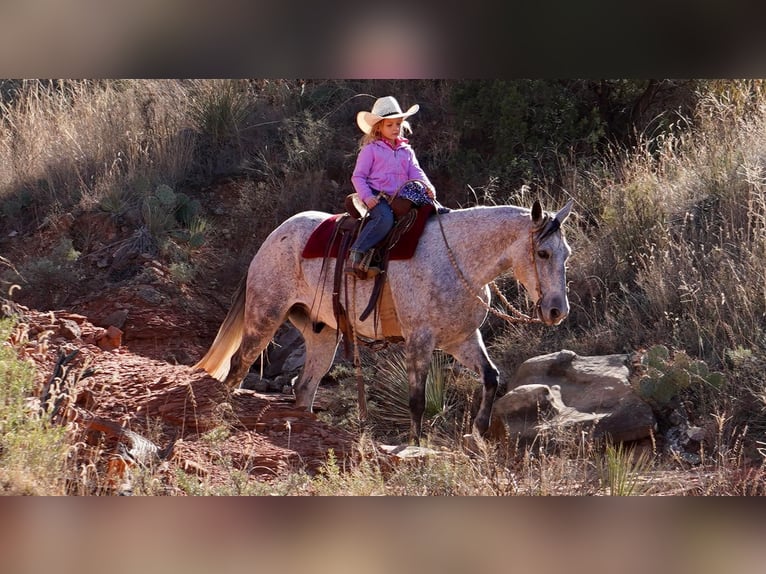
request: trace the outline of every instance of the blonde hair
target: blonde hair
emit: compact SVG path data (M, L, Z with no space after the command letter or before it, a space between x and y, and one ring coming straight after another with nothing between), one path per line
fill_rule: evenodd
M363 147L369 143L383 138L380 131L381 122L384 120L382 119L372 125L370 132L362 135L359 142L359 148ZM412 130L411 126L407 120L402 121L402 127L405 133L410 134Z

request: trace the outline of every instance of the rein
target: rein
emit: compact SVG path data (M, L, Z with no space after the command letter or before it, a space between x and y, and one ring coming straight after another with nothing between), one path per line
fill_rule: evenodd
M510 323L523 323L530 324L543 322L539 317L532 317L515 308L502 293L494 280L489 283L490 288L500 300L505 307L509 310L510 314L501 311L484 302L484 300L477 294L474 295L480 302L485 309L494 315ZM436 216L437 220L447 251L450 261L457 272L460 279L466 291L471 292L473 291L464 274L458 265L452 249L448 241L437 209ZM539 307L542 300L542 296L536 258L535 257L535 242L532 236L535 231L530 231L530 254L535 271L536 277L538 299L535 308Z

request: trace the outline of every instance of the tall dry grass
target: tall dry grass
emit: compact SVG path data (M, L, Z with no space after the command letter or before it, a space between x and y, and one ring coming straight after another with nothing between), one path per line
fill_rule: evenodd
M766 149L766 108L762 101L745 115L732 112L728 105L729 92L705 96L689 131L681 131L643 142L639 148L611 156L599 170L583 174L575 194L580 210L598 224L575 235L578 249L572 262L572 280L585 282L588 277L596 278L597 296L611 299L610 311L602 313L609 327L624 336L620 343L634 347L654 342L673 343L707 360L723 362L725 346L762 346L758 338L766 305L764 294L764 196Z
M13 208L7 196L15 197L19 208L36 205L41 216L56 209L68 210L78 206L89 210L114 196L127 196L131 185L138 181L176 185L189 169L194 141L183 130L194 128L188 121L189 96L185 85L176 82L113 80L85 81L45 81L29 80L21 84L15 97L0 107L0 184L8 211Z
M726 372L728 384L722 393L698 388L694 398L705 411L695 414L708 417L713 403L727 410L740 425L745 420L766 431L765 383L753 376L753 365L762 365L766 354L766 228L766 106L762 83L734 82L712 86L702 97L694 118L679 118L676 129L653 138L643 138L638 149L617 149L587 170L576 174L571 191L577 202L577 215L567 234L575 248L569 271L572 315L550 344L588 354L629 352L657 344L669 345Z

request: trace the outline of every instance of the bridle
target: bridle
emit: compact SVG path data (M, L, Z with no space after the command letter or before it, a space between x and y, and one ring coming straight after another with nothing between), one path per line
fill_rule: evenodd
M538 262L539 258L537 255L540 245L547 237L560 230L561 222L557 219L547 215L540 225L530 230L529 234L530 256L530 260L535 271L536 289L537 299L534 308L536 318L541 315L540 310L544 296L541 286L539 267Z

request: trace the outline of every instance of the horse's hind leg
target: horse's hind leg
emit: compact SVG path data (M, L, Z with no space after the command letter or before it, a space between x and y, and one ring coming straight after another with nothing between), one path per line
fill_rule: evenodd
M264 313L259 305L248 302L245 314L244 330L239 349L232 356L230 364L230 371L224 383L230 388L236 388L240 385L250 368L257 358L267 347L280 325L284 322L287 313L275 308L267 309Z
M255 336L244 334L239 350L232 357L230 371L224 383L230 388L238 388L247 374L251 366L262 351L266 349L272 337Z
M465 366L480 375L483 384L481 404L473 424L474 431L480 436L485 435L489 427L492 410L499 379L499 371L489 357L479 331L477 330L472 337L459 346L443 350L453 356Z
M338 344L338 336L336 331L325 324L317 334L311 327L301 329L305 343L305 360L303 368L293 385L297 407L305 408L311 412L316 392L321 379L331 367L335 356Z

